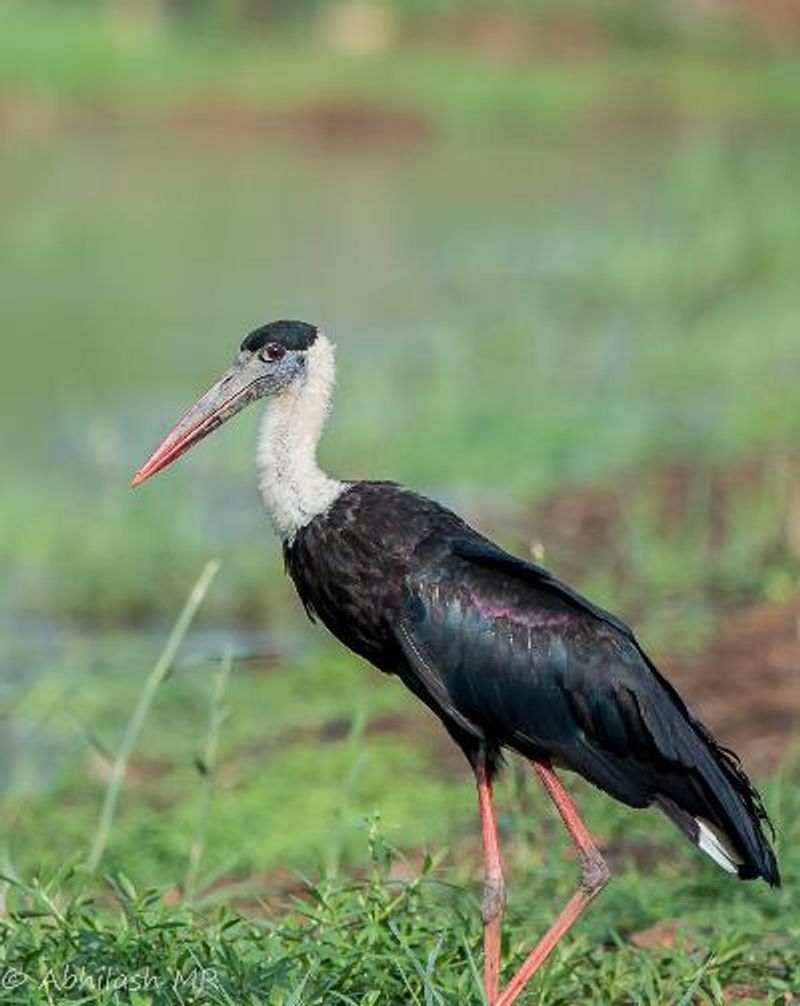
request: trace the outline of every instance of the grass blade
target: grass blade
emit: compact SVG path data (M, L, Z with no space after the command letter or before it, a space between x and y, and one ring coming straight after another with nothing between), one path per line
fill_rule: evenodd
M224 700L232 665L232 654L228 652L216 671L210 702L208 727L206 739L198 768L202 771L202 789L194 836L189 851L189 860L184 887L186 899L191 902L195 896L200 868L205 850L206 833L215 783L215 777L220 730L226 715Z
M95 873L106 848L117 804L131 754L145 720L156 691L170 670L184 638L220 567L220 561L215 559L208 562L194 585L162 651L144 683L137 705L129 721L113 765L91 850L87 862L89 873Z

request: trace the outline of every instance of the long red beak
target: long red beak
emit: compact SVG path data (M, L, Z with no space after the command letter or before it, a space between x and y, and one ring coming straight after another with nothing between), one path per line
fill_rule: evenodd
M255 375L247 372L246 366L236 364L189 409L178 423L153 452L143 466L136 472L130 483L131 488L139 485L169 465L225 422L257 396Z

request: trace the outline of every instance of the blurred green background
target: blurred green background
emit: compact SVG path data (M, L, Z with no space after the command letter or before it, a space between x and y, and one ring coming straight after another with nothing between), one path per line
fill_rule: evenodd
M21 881L87 851L124 726L169 625L207 558L224 562L172 674L159 691L130 764L106 859L139 883L166 885L180 897L210 773L197 770L215 703L226 708L196 887L217 903L284 892L287 869L334 873L363 861L362 819L379 808L388 838L409 856L449 844L448 876L468 885L478 876L470 778L425 711L303 621L256 494L253 467L256 409L135 494L126 481L181 411L230 361L244 332L267 319L295 316L322 324L338 344L339 394L321 455L336 475L393 478L446 501L509 548L539 556L595 599L624 613L712 726L765 781L786 851L800 835L798 810L785 796L800 705L800 394L800 7L788 2L639 3L626 0L321 2L0 0L0 419L4 476L0 505L0 776L6 873ZM682 877L711 873L655 816L617 811L578 787L602 843L618 845L630 901L595 932L650 923L635 845L673 843ZM513 865L536 900L541 805L513 773L504 795L517 809L503 823ZM732 931L753 946L775 897L714 887L754 916L730 915ZM214 670L228 651L235 665L224 699L212 699ZM763 989L792 989L769 968ZM673 960L676 989L695 980Z

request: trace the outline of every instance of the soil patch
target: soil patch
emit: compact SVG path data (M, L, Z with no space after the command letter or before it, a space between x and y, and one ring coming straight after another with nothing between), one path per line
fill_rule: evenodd
M718 634L702 653L686 658L662 658L662 669L723 744L736 750L749 771L759 773L773 771L792 744L800 735L800 600L783 604L761 604L746 610L734 610L721 615Z
M38 135L55 133L88 134L132 126L149 129L166 128L172 133L198 137L209 142L231 144L290 142L316 144L327 147L382 146L412 145L432 138L437 133L433 121L422 112L392 104L345 98L334 98L293 105L259 104L217 99L194 99L176 106L154 109L98 100L82 102L38 102L33 99L0 97L0 136L14 132Z
M635 514L639 507L650 517L660 538L681 538L689 530L703 539L711 562L739 535L744 501L756 504L766 496L773 500L778 517L763 543L764 561L780 554L800 560L800 452L779 450L726 463L711 464L698 460L683 459L637 469L617 475L612 481L589 486L564 487L538 500L520 523L519 532L523 535L531 551L552 566L557 557L558 575L577 584L600 566L623 585L636 581L636 569L631 567L630 541L641 518Z

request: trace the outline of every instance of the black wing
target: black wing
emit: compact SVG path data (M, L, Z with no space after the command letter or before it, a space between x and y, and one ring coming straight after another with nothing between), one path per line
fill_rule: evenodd
M540 567L507 554L480 535L467 535L422 543L406 577L397 637L417 684L446 721L492 745L507 746L529 757L546 757L577 772L619 800L637 808L657 802L696 844L723 843L716 860L746 876L760 876L777 883L775 859L760 826L766 816L757 794L732 755L720 748L650 661L625 623L587 600Z

